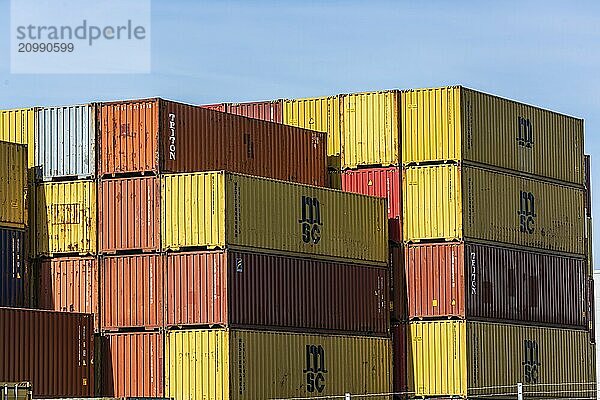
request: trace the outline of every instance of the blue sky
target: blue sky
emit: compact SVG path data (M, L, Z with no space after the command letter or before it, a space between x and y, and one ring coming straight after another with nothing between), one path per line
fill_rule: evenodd
M63 104L112 99L159 96L195 103L301 97L390 88L412 88L459 84L584 118L586 122L586 151L593 156L593 176L599 176L600 166L600 1L364 1L201 1L169 0L152 2L152 73L140 75L11 75L9 69L9 0L0 0L0 25L5 32L0 43L0 90L0 108L50 104ZM599 180L593 187L594 208L600 211L600 184ZM600 233L600 218L596 218L595 231ZM600 255L598 239L595 253Z

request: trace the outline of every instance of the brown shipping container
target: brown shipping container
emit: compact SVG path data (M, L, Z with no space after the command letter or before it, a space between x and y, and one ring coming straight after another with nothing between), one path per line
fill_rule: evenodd
M36 265L36 280L38 287L36 292L37 298L37 306L42 309L60 311L85 313L94 315L94 330L99 331L99 306L98 279L99 275L96 257L67 257L65 258L43 259Z
M407 384L407 324L394 324L391 329L392 338L393 372L393 392L396 393L395 399L407 398L405 396L399 394L401 393L406 393L408 389Z
M404 246L400 244L390 243L389 250L390 285L391 301L390 307L391 311L391 317L392 321L407 321L407 292L403 250Z
M584 259L573 258L473 243L451 243L447 244L430 244L406 245L405 254L409 318L456 317L479 320L518 322L566 327L586 328L587 324L586 293L586 267Z
M104 254L127 250L137 250L148 251L160 249L160 180L156 177L145 177L108 180L101 181L98 186L100 203L99 204L99 233L100 251Z
M102 396L121 397L163 397L164 393L164 335L160 332L131 332L123 333L106 334L99 336L101 365L98 382L98 394Z
M227 104L228 103L216 103L218 104L201 105L200 107L216 111L222 112L226 112Z
M33 397L38 398L65 397L90 397L94 395L94 363L93 358L94 350L93 317L87 314L34 310L0 308L0 382L30 382L33 387Z
M206 326L219 325L225 327L263 328L268 327L289 331L352 332L358 334L388 335L389 329L388 294L388 274L386 268L274 255L237 251L204 251L198 252L168 254L165 284L166 322L168 326Z
M97 108L100 133L99 175L103 176L127 173L195 172L217 170L224 170L326 187L327 175L326 134L215 111L200 107L158 99L141 100L109 103L101 103Z
M272 101L263 101L239 103L229 103L227 106L227 112L233 114L239 115L251 118L278 123L283 123L283 100L276 100Z
M159 328L163 326L163 291L164 269L161 255L154 254L134 255L103 257L101 261L100 274L101 294L100 304L101 310L101 331L108 331L134 327ZM195 285L195 281L190 284Z

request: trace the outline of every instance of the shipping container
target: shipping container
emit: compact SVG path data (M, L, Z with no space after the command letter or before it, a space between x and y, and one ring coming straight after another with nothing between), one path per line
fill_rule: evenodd
M342 396L346 393L356 394L391 393L391 340L384 338L283 333L237 330L214 329L210 330L169 331L166 336L166 395L177 400L189 400L212 399L216 400L293 398L298 397ZM371 396L370 399L388 399L390 396Z
M321 186L327 185L326 155L326 134L215 111L204 108L158 99L142 100L99 104L98 109L100 151L99 174L105 176L128 173L148 173L191 172L218 170L225 170Z
M385 198L387 199L387 208L389 228L388 229L390 240L398 243L402 243L402 185L401 181L402 177L402 169L399 167L390 167L386 168L369 168L353 170L345 170L342 174L342 190L360 194Z
M585 187L584 185L585 191L585 204L586 214L585 212L586 217L592 217L592 202L591 197L592 199L591 176L591 159L590 155L584 155L584 167Z
M575 258L475 243L447 243L443 244L408 244L405 249L405 259L410 319L423 318L455 317L479 320L504 321L517 323L524 322L539 325L549 325L585 328L589 317L586 307L586 291L587 267L584 258Z
M161 209L161 222L162 244L164 250L175 250L198 247L209 249L231 247L253 248L289 254L302 254L311 257L360 260L369 263L387 264L387 225L384 199L365 196L269 179L222 172L165 175L161 179L162 204Z
M35 293L36 297L36 306L42 309L59 311L85 313L94 315L94 330L99 331L99 287L98 283L99 275L97 259L93 257L62 257L64 258L42 259L36 263L35 270L37 289Z
M31 278L25 256L25 231L19 230L0 228L0 306L5 307L27 307L29 303L30 278Z
M48 181L67 178L94 178L96 169L96 139L95 108L92 104L68 106L36 108L35 151L36 179L44 181Z
M343 169L352 169L360 167L377 166L395 166L400 165L400 135L399 131L400 119L400 96L397 90L360 93L342 95L341 163Z
M0 140L15 143L27 145L28 157L28 168L34 167L34 152L35 110L34 108L24 108L22 109L0 110Z
M156 177L145 177L108 180L103 180L98 183L98 196L100 201L98 208L99 217L98 221L99 243L101 253L114 253L129 250L140 250L145 251L160 250L160 180Z
M589 316L588 321L588 329L591 343L596 343L596 337L595 335L596 331L595 310L596 312L595 295L595 272L589 275L587 283L587 312Z
M164 397L164 334L160 332L124 332L119 333L104 334L98 337L100 349L100 363L101 367L99 377L98 394L102 396L123 397Z
M24 229L28 221L27 204L27 145L18 144L4 141L0 141L0 226L4 227L13 228Z
M145 255L134 255L103 257L101 261L100 273L101 293L100 301L101 307L101 330L106 331L111 331L134 327L143 328L161 328L164 324L164 312L163 289L165 275L163 258L157 254L149 254ZM190 282L190 286L185 289L191 292L198 282Z
M201 105L200 107L212 110L214 111L225 112L227 111L227 103L216 103L218 104Z
M302 99L286 100L283 105L283 122L287 125L295 126L321 132L327 132L327 137L328 141L327 145L328 165L330 169L339 170L341 167L341 161L340 157L341 149L341 112L340 108L341 96L330 96L328 97L306 98Z
M436 161L464 161L527 173L583 186L583 120L457 86L440 88L403 91L401 95L402 113L402 161L404 165Z
M95 181L87 180L53 183L44 183L36 186L36 235L37 255L42 256L52 256L56 254L65 254L70 253L83 255L96 254L97 250L96 242L97 226L97 210L96 198L97 186Z
M592 275L594 270L593 251L594 247L593 238L593 221L591 217L586 217L586 230L585 234L586 248L586 257L588 265L588 274Z
M32 387L31 383L27 382L0 382L0 399L5 400L32 400Z
M329 183L328 187L332 189L338 190L342 190L342 180L341 176L342 172L338 170L331 170L331 168L328 172L329 178Z
M404 246L396 243L390 242L389 249L389 264L390 278L390 296L391 300L390 305L391 317L392 321L398 322L407 320L407 283L405 274L404 259Z
M403 216L404 240L410 242L436 239L453 240L469 239L490 241L551 251L579 255L585 255L583 190L575 188L474 167L449 165L406 167L403 183Z
M587 331L529 326L457 321L436 321L432 322L413 322L409 324L408 364L409 368L409 391L414 391L416 396L454 396L474 398L481 396L485 398L516 398L516 383L524 383L524 398L589 398L592 393L595 397L595 361L594 346L590 344Z
M227 112L233 114L247 117L281 124L283 121L283 100L275 100L271 101L246 102L242 103L227 103Z
M290 331L349 332L357 334L387 336L389 332L388 291L388 275L386 267L376 267L338 262L323 261L242 251L205 251L199 252L167 254L165 287L166 321L167 326L213 326L253 328L265 328Z
M392 337L393 383L393 390L396 399L407 398L406 394L408 390L407 383L407 324L394 324L391 329Z
M0 308L0 382L29 382L33 385L33 398L72 397L89 397L94 395L94 350L93 315L86 314L33 310Z

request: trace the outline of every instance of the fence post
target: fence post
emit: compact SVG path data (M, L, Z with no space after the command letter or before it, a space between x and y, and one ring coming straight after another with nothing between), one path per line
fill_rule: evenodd
M518 400L523 400L523 384L521 383L517 383L517 390Z
M351 394L349 393L345 393L345 400L351 400Z

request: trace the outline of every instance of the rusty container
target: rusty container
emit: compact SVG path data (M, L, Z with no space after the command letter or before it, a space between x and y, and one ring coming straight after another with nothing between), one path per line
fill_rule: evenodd
M262 101L238 103L231 103L227 104L227 112L233 114L239 115L251 118L278 123L283 123L283 100L275 100L273 101Z

